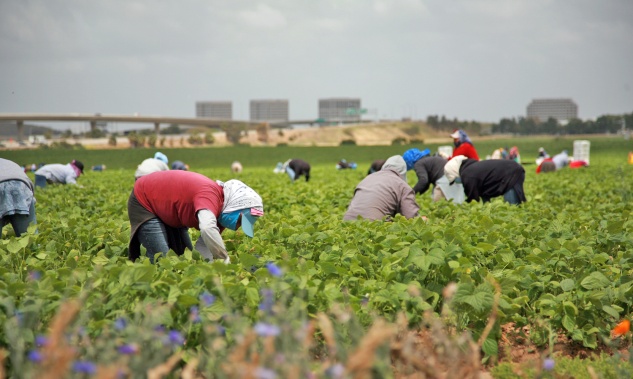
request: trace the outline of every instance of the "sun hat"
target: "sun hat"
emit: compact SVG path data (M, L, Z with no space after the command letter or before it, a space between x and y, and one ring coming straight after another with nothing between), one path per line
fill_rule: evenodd
M162 161L166 164L168 164L168 159L166 155L160 152L156 152L154 156L154 158Z
M83 163L77 160L74 160L70 163L73 165L78 168L81 172L82 174L84 171L84 167Z
M252 238L254 233L254 225L256 221L257 221L259 217L263 216L264 212L256 208L249 208L251 209L246 209L241 212L242 216L242 220L241 225L242 229L246 235Z
M460 138L460 134L458 129L456 129L451 135L450 133L450 137L454 138L455 139Z

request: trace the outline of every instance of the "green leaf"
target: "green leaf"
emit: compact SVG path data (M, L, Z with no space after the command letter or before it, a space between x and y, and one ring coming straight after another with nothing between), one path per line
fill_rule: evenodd
M571 332L575 330L576 329L576 325L574 319L567 315L564 315L561 322L563 327L568 331Z
M595 271L586 277L581 281L581 286L586 289L598 289L606 287L610 285L611 281L603 274L597 271Z
M618 311L612 307L610 306L606 305L602 307L602 310L609 315L615 318L615 319L619 319L620 317L620 315Z
M246 294L247 302L249 306L254 307L258 306L260 301L260 297L258 289L253 287L248 287L246 290Z
M574 289L575 285L575 283L573 279L568 279L570 278L566 279L565 279L560 282L560 286L563 291L568 292Z

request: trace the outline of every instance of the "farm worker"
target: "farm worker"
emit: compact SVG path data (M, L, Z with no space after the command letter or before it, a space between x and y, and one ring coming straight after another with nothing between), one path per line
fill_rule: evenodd
M525 171L521 165L511 160L490 160L478 161L462 156L457 156L447 163L444 170L449 183L453 183L460 177L463 185L467 201L479 201L488 202L492 198L500 196L504 196L504 200L511 204L519 204L526 201L523 185L525 178Z
M242 172L243 168L241 163L238 161L234 161L231 166L231 170L234 174L238 174Z
M226 182L214 181L201 174L189 171L173 170L158 172L139 178L135 183L133 191L128 200L128 211L131 227L131 239L129 247L129 259L134 260L140 256L140 244L146 248L149 259L153 262L155 254L160 253L164 255L171 249L178 255L183 254L185 247L194 250L188 232L188 228L200 229L200 236L195 246L205 259L220 259L227 263L231 262L220 234L226 228L236 230L241 226L246 236L253 237L253 225L263 213L263 203L261 197L252 189L239 180L230 180Z
M337 170L346 169L355 169L357 168L357 164L354 162L347 162L346 159L341 159L337 164L335 167Z
M569 158L567 150L563 150L561 153L557 154L552 157L552 160L556 167L556 170L559 170L563 168L569 164Z
M178 160L172 163L171 168L173 170L180 170L187 171L189 170L189 166L183 162Z
M304 175L306 182L309 181L310 175L310 171L311 167L307 162L300 159L292 159L285 162L283 166L284 171L285 171L293 182L298 179L302 175Z
M83 173L84 167L83 163L77 160L74 160L70 163L65 165L61 164L48 164L43 166L36 171L35 172L35 186L44 188L48 184L60 183L63 184L77 184L76 180Z
M386 161L387 160L376 160L374 161L373 161L369 169L368 170L367 175L369 175L378 171L380 171L380 170Z
M101 165L96 165L91 167L91 170L94 171L98 171L98 172L106 170L106 168L107 168L105 164L99 164Z
M513 146L510 150L508 159L513 160L518 163L521 164L520 154L517 146Z
M455 130L450 136L453 138L455 147L456 147L451 158L461 155L463 155L470 159L479 160L478 154L472 142L466 133L462 130Z
M27 231L28 225L36 223L34 189L34 185L25 173L23 168L14 162L9 160L0 158L0 229L10 222L17 237Z
M353 197L343 219L348 221L355 220L359 217L371 220L380 220L393 217L398 213L409 219L417 216L420 208L415 199L415 194L406 181L406 164L402 156L397 155L389 158L378 172L367 176L356 186Z
M144 160L137 168L135 175L135 179L138 179L143 176L159 171L165 171L169 170L168 163L168 159L166 155L160 152L156 152L153 158L149 158Z
M276 166L273 170L273 173L278 174L284 172L284 164L282 162L278 162Z
M452 202L460 203L464 201L463 188L459 182L451 186L444 174L444 167L448 161L443 156L429 156L430 152L428 149L421 151L415 147L406 151L403 155L408 170L413 169L418 177L418 182L414 185L413 189L415 193L424 194L428 189L432 183L434 187L432 193L433 201L438 201L444 199L454 200Z

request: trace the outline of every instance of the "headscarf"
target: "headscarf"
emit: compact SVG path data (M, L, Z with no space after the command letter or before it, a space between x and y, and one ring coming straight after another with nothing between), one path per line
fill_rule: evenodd
M467 159L467 157L463 155L458 156L454 157L445 165L444 170L446 176L448 180L451 185L460 175L459 171L463 161Z
M239 180L230 180L223 183L220 181L216 181L223 187L224 197L224 203L221 213L229 213L238 210L255 208L263 212L263 202L260 196L255 191Z
M389 169L399 174L403 180L407 181L406 180L407 165L402 156L396 155L387 159L383 166L382 165L381 171Z
M154 156L154 159L157 159L162 161L166 164L168 164L168 159L166 155L160 152L156 152Z
M459 141L454 145L457 147L466 142L472 144L472 142L468 136L464 131L460 129L461 130L456 130L452 135L451 133L451 137L455 139L456 137Z
M406 163L407 170L411 170L414 166L417 161L422 158L426 156L430 155L430 151L428 148L422 151L416 148L413 148L408 150L403 154L403 158Z

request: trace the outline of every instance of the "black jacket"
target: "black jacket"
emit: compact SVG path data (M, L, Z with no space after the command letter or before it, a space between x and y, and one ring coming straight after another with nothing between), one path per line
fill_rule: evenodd
M526 201L523 185L525 178L525 171L523 167L515 161L505 160L489 160L479 161L471 159L467 159L462 162L460 169L460 175L466 196L468 201L478 201L481 199L488 201L494 197L501 196L511 189L515 190L521 203Z
M308 181L310 177L310 166L307 162L300 159L293 159L289 162L288 166L295 172L295 180L299 178L301 175L305 175L306 181Z
M444 175L444 167L448 161L444 158L440 156L428 156L420 159L414 164L414 170L418 178L418 182L413 188L415 192L421 194L427 191L431 184L435 185L436 181Z

